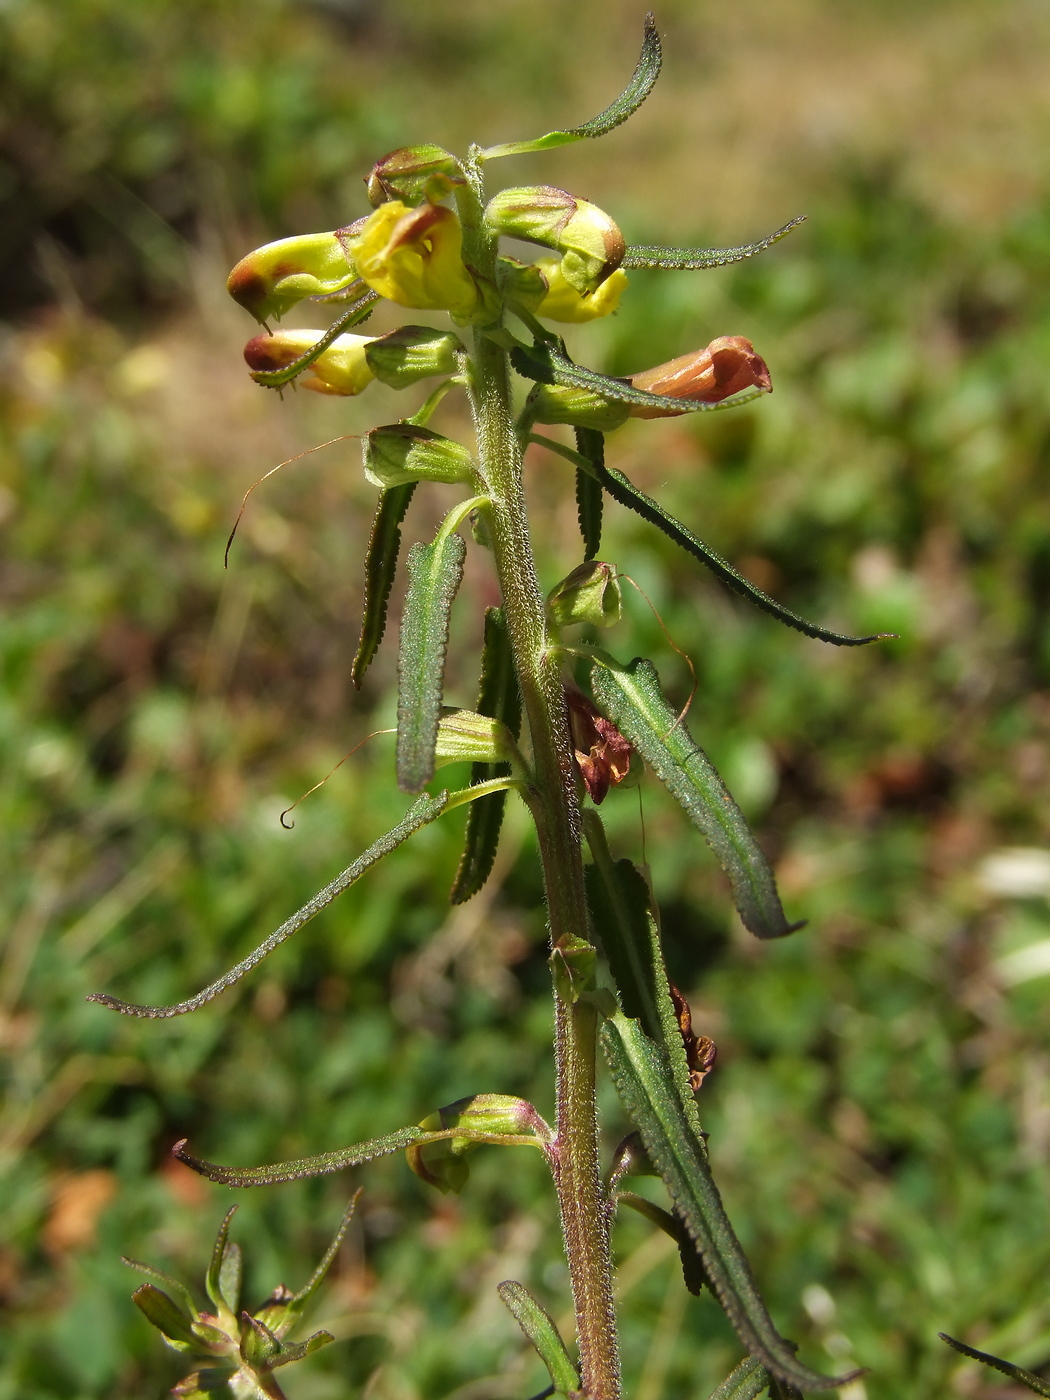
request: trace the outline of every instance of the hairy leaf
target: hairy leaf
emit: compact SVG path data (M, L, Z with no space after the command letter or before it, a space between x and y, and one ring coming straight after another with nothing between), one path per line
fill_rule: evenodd
M338 336L353 326L361 323L370 316L379 295L361 283L356 283L360 293L354 305L335 321L324 334L308 351L291 363L276 371L251 371L251 378L265 387L280 388L289 383L312 364L333 342Z
M680 1218L645 1198L630 1191L621 1191L616 1194L616 1201L627 1205L656 1225L675 1241L678 1247L685 1285L689 1292L698 1297L705 1285L710 1286L699 1250Z
M506 1281L498 1285L498 1293L547 1367L556 1392L568 1396L580 1391L580 1378L577 1369L571 1359L554 1321L524 1285L515 1281Z
M362 627L351 673L354 688L360 688L363 678L377 651L385 633L389 597L394 580L401 539L400 528L418 482L408 482L383 491L379 498L366 553Z
M772 872L743 816L712 765L664 697L652 662L637 657L626 669L595 664L591 673L595 698L671 792L707 840L729 878L733 900L747 929L763 939L785 936L802 925L787 923Z
M581 468L576 469L576 498L579 524L584 544L584 560L588 561L596 558L600 550L603 508L602 486L599 480ZM604 435L592 429L576 428L575 433L577 450L597 467L604 465Z
M595 464L595 470L605 490L619 503L634 511L652 524L722 579L728 586L780 621L810 637L841 646L865 645L885 638L890 634L876 634L860 637L836 633L804 619L782 605L754 585L654 500L639 490L620 471Z
M342 1149L313 1156L255 1168L237 1169L198 1158L186 1149L185 1140L176 1144L172 1151L174 1156L198 1173L213 1181L234 1187L247 1187L280 1183L318 1176L345 1169L403 1150L434 1136L415 1126L410 1126L383 1137Z
M1033 1373L1007 1361L969 1346L945 1333L941 1332L939 1338L960 1353L995 1369L1019 1382L1040 1396L1050 1397L1050 1383Z
M768 1386L770 1378L768 1373L757 1358L749 1357L742 1361L709 1398L709 1400L756 1400Z
M757 1290L746 1258L728 1219L709 1167L694 1104L682 1100L667 1053L647 1037L638 1023L619 1012L602 1026L602 1042L617 1089L672 1197L676 1209L699 1250L710 1285L746 1349L775 1375L807 1389L824 1390L841 1386L850 1377L830 1378L814 1372L797 1361L790 1343L779 1335Z
M540 138L518 142L507 143L488 148L481 153L484 159L548 150L583 139L603 136L623 123L640 107L651 91L660 73L662 58L660 41L652 13L646 15L642 50L632 78L625 89L608 108L595 117L577 127L553 131Z
M486 610L480 684L477 712L500 720L516 739L521 728L521 701L510 642L502 612L498 607ZM497 853L507 794L502 790L480 798L470 804L465 835L464 849L450 895L452 904L464 903L483 888L489 877ZM491 764L479 762L472 765L471 784L475 786L509 774L511 765L504 763Z
M237 1209L235 1204L227 1212L218 1231L205 1281L206 1292L212 1304L217 1308L224 1304L236 1313L239 1299L241 1268L241 1253L239 1247L228 1244L228 1236L230 1224ZM227 1269L227 1260L231 1254L234 1250L232 1269Z
M698 249L629 245L621 265L626 269L699 270L723 266L750 258L768 249L805 220L805 216L798 216L760 241L735 247Z
M398 671L397 770L399 788L406 792L418 792L434 775L438 726L440 718L451 606L462 579L466 545L456 531L438 537L432 545L414 544L407 557L408 585L401 625Z
M400 823L370 846L359 858L287 920L246 958L192 998L170 1006L152 1006L128 1003L107 994L91 994L86 999L127 1015L153 1019L174 1017L198 1009L238 981L278 946L295 933L361 877L370 868L396 848L423 826L434 820L445 810L450 795L444 791L434 796L423 794L413 805Z

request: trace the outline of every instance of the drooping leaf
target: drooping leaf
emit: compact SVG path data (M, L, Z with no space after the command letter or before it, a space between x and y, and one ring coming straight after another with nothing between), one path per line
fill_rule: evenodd
M710 1285L746 1349L774 1375L807 1389L828 1390L844 1384L850 1377L833 1378L820 1375L798 1362L790 1343L780 1336L754 1283L749 1264L725 1212L708 1163L694 1103L682 1100L666 1051L646 1037L639 1023L618 1012L603 1025L601 1037L613 1078L624 1105L670 1193L676 1209L699 1250Z
M300 1159L255 1168L237 1169L198 1158L187 1150L184 1141L176 1144L172 1151L174 1156L198 1173L213 1181L234 1187L245 1187L275 1184L328 1174L406 1149L433 1136L421 1128L410 1126L383 1137L334 1151Z
M608 108L595 117L577 127L553 131L540 138L503 144L488 148L482 152L482 158L487 160L510 155L537 152L551 149L583 139L603 136L623 123L640 107L651 91L660 73L662 59L660 42L652 13L646 15L642 50L632 78L625 89Z
M239 1299L241 1261L239 1247L234 1256L233 1273L227 1270L226 1265L230 1250L237 1247L229 1245L228 1236L231 1221L237 1209L235 1205L230 1207L221 1223L215 1242L205 1281L206 1292L213 1306L218 1309L225 1305L232 1312L236 1312ZM234 1284L232 1300L229 1293L223 1286L224 1282Z
M630 269L697 270L723 266L753 257L772 246L805 220L805 216L798 216L763 239L753 243L736 247L698 249L634 245L628 246L621 266Z
M517 740L521 726L521 702L510 642L501 608L486 610L480 684L477 712L500 720ZM496 856L505 808L506 792L496 792L471 802L468 813L463 852L450 895L451 904L462 904L480 891L489 878ZM510 774L509 763L479 763L472 764L471 785L475 786Z
M939 1338L960 1353L999 1371L1022 1384L1040 1396L1050 1397L1050 1382L1021 1367L990 1354L972 1347L940 1331Z
M705 1285L709 1285L699 1250L680 1219L670 1212L641 1196L629 1191L619 1191L616 1196L616 1201L627 1205L656 1225L675 1241L678 1247L686 1289L695 1296L699 1295Z
M749 1357L742 1361L709 1398L709 1400L756 1400L768 1386L771 1377L756 1357Z
M511 362L519 374L536 382L560 385L596 394L609 401L657 409L664 413L671 407L676 414L725 411L752 401L766 391L758 387L746 390L719 402L678 399L669 400L668 396L656 394L634 387L628 380L604 375L570 360L561 344L548 339L528 347L516 346L510 351Z
M401 539L400 528L418 482L408 482L383 491L379 498L366 553L362 627L357 650L352 666L351 677L355 688L360 688L364 675L377 652L385 632L389 597L394 580Z
M198 1339L192 1329L191 1321L167 1294L150 1283L142 1284L133 1294L132 1300L149 1320L177 1350L187 1351L198 1348Z
M361 877L365 872L394 850L418 830L441 815L449 801L449 794L444 791L433 796L424 793L413 805L400 823L375 842L359 858L287 920L250 954L221 977L193 997L170 1006L153 1006L129 1003L107 994L92 993L86 999L127 1015L153 1019L174 1017L198 1009L238 981L278 946L295 933Z
M576 498L579 524L584 544L584 560L588 561L596 558L600 550L603 507L602 487L598 479L581 468L576 469ZM577 450L597 467L604 464L604 435L592 429L576 428L575 433Z
M407 557L408 584L401 626L398 669L397 772L398 786L405 792L419 792L433 776L438 728L440 718L451 605L461 582L466 548L463 539L455 531L438 537L431 545L414 544Z
M577 1369L571 1359L554 1321L524 1285L515 1281L506 1281L498 1285L497 1291L524 1333L546 1365L556 1392L567 1396L580 1391L580 1378Z
M265 387L278 388L285 386L311 365L333 342L338 336L353 326L361 323L370 316L379 295L361 283L356 283L360 293L352 306L332 324L321 338L304 354L279 370L269 371L251 371L251 378Z
M806 620L785 607L759 589L654 500L639 490L619 471L597 463L595 469L604 488L620 504L632 510L657 528L719 577L732 589L778 620L810 637L841 646L859 646L886 639L890 634L875 634L859 637L836 633Z
M638 657L625 669L596 664L592 670L592 685L596 700L671 792L707 840L729 878L733 900L747 929L763 939L785 936L802 925L787 923L772 872L743 816L711 764L665 698L655 669L650 661Z

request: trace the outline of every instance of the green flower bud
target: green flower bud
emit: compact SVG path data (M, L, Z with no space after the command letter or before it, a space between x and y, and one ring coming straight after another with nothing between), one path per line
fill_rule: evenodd
M371 430L365 438L363 449L363 463L366 477L373 484L385 489L413 481L425 480L451 484L469 480L473 470L473 458L464 446L429 429L408 423L396 423Z
M455 185L464 183L462 169L456 157L437 145L423 144L392 151L375 164L366 181L368 197L372 205L377 208L387 201L398 200L411 207L419 206L424 200L436 201L447 196Z
M583 296L591 294L619 267L625 252L624 239L615 222L599 207L556 187L538 186L507 189L496 195L485 209L485 223L494 233L519 238L555 250L561 254L561 273L567 283Z
M345 289L358 276L335 231L290 237L267 244L242 258L230 273L226 286L231 296L262 323L271 317L279 320L285 312L306 297L332 294Z
M366 351L371 342L369 338L345 332L336 338L310 365L298 381L306 389L333 395L356 396L375 378ZM244 350L244 357L252 372L270 372L285 368L310 350L326 333L320 330L302 329L282 329L273 334L262 334L249 341Z
M588 623L600 627L611 627L620 621L622 614L622 593L613 565L599 561L589 561L578 566L549 593L547 600L547 615L551 624L556 628L578 623Z
M464 761L491 763L514 763L519 754L510 731L499 720L467 710L444 706L439 725L435 755L437 768L451 762Z
M509 1095L497 1094L479 1094L458 1101L427 1117L419 1126L427 1132L462 1127L474 1134L535 1139L538 1144L550 1143L551 1131L530 1102ZM409 1148L406 1154L411 1169L423 1180L444 1192L461 1192L469 1177L469 1166L465 1156L477 1143L473 1136L454 1137Z
M456 335L427 327L407 325L369 342L365 353L370 370L380 381L396 389L406 388L426 376L453 374L459 367L458 356L465 349Z

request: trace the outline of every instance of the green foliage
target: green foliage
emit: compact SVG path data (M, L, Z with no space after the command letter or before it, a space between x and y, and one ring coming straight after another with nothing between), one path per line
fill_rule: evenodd
M990 228L965 226L891 168L858 160L767 262L638 286L588 358L617 374L723 328L749 334L772 365L776 394L754 411L658 425L659 445L623 429L630 475L774 595L806 614L901 639L845 658L781 631L733 602L627 512L608 511L605 552L626 563L698 667L705 743L777 866L791 909L811 921L800 941L755 948L737 939L721 878L655 783L645 785L646 855L662 892L670 965L722 1055L700 1098L715 1168L772 1310L803 1344L868 1365L871 1400L918 1400L947 1391L957 1360L933 1338L944 1326L1039 1369L1048 1357L1044 982L999 980L998 959L1050 936L1043 894L1002 894L976 877L984 854L1003 845L1045 846L1050 525L1045 504L1046 192ZM255 506L227 581L218 562L241 489L276 459L338 433L326 404L292 404L295 437L224 380L211 332L147 323L142 342L68 308L11 332L3 396L4 574L4 1049L9 1049L0 1284L12 1311L0 1395L47 1398L157 1395L175 1378L128 1302L120 1249L195 1266L202 1200L166 1164L167 1148L192 1127L203 1151L237 1162L289 1157L418 1119L428 1105L494 1082L540 1102L547 1015L521 1011L544 974L536 888L512 821L481 934L428 900L454 877L461 832L435 824L288 946L237 1004L159 1027L108 1019L81 999L102 986L164 1004L205 983L401 816L382 739L345 767L282 834L275 814L389 713L390 664L380 659L349 721L349 655L332 655L331 632L353 635L371 495L320 462ZM170 307L175 283L149 211L173 175L187 237L228 198L236 218L275 237L301 225L303 200L330 227L362 206L352 187L374 154L417 128L381 52L349 55L291 6L13 5L5 100L47 138L26 179L53 177L62 209L86 231L74 281L89 306L124 311L144 282ZM529 1224L551 1219L542 1172L480 1148L469 1193L454 1205L416 1188L401 1164L375 1170L329 1306L351 1338L303 1367L302 1395L337 1396L383 1367L381 1385L434 1396L503 1369L520 1342L483 1307L475 1258L560 1291L559 1263ZM675 1253L655 1262L646 1222L620 1222L626 1350L641 1358L663 1318L667 1395L707 1394L740 1354L711 1297L692 1302L678 1327L663 1300ZM242 1212L267 1278L305 1269L346 1201L342 1180L248 1195ZM559 463L536 452L536 483L551 584L563 574L571 519L543 503ZM684 701L689 682L643 604L633 605L632 631ZM636 794L614 793L604 809L613 844L635 857ZM89 1208L91 1184L115 1186L91 1239L62 1224L62 1201ZM551 54L536 25L512 31L524 72L550 76ZM455 82L490 55L502 81L507 59L484 38L447 56ZM209 401L148 376L158 362L223 385ZM476 678L461 660L478 639L452 636L448 683L469 704ZM414 505L430 528L447 502L437 488ZM835 1317L804 1303L815 1280L834 1297ZM16 193L22 228L37 234L41 214ZM116 204L110 174L148 204Z

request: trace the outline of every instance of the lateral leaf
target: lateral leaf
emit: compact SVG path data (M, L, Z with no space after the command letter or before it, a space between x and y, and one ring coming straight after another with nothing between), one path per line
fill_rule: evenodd
M567 1397L579 1391L581 1382L578 1371L571 1359L554 1321L524 1285L515 1281L506 1281L499 1284L497 1290L502 1300L511 1312L525 1336L530 1341L548 1369L555 1391Z
M592 827L588 820L587 832L596 863L585 868L586 890L593 924L608 962L625 1014L640 1021L645 1032L657 1042L662 1042L663 1034L660 1012L660 991L649 947L651 918L649 889L643 877L628 858L613 862L591 837Z
M576 473L576 498L579 524L584 545L584 560L588 561L596 558L600 550L603 507L602 485L596 477L578 467ZM577 428L575 432L577 451L597 467L604 465L604 434L593 429Z
M197 1309L189 1289L180 1281L152 1266L126 1256L121 1256L122 1263L171 1289L176 1294L191 1317L196 1316Z
M408 585L401 625L398 670L397 773L398 787L407 792L419 792L434 775L435 753L442 701L445 661L448 648L450 609L462 578L466 546L461 536L453 531L430 544L414 543L407 557Z
M357 283L360 293L354 304L336 320L313 346L301 356L281 369L273 371L251 371L251 378L265 387L281 388L290 382L306 369L333 343L336 338L350 327L361 323L370 316L375 302L379 299L377 293L365 287L363 283Z
M747 1259L727 1217L709 1167L694 1103L683 1102L666 1051L648 1038L637 1022L618 1012L601 1027L602 1044L625 1109L639 1131L649 1155L665 1181L679 1215L698 1248L711 1287L748 1352L775 1375L807 1389L828 1390L844 1384L850 1377L830 1378L810 1370L797 1361L790 1344L778 1334L754 1282Z
M651 91L660 73L662 58L660 42L653 15L646 15L642 49L636 68L628 85L612 104L597 116L574 128L553 131L540 138L518 142L506 143L488 148L482 152L483 159L548 150L583 139L600 137L622 124L639 108Z
M328 1174L406 1149L433 1136L421 1128L410 1126L383 1137L327 1153L254 1168L237 1169L198 1158L187 1150L185 1140L176 1144L172 1151L174 1156L199 1174L215 1182L235 1187L246 1187L275 1184Z
M769 1373L756 1357L749 1357L742 1361L709 1398L709 1400L755 1400L766 1388L770 1380Z
M697 249L634 245L628 246L621 267L628 269L698 270L723 266L748 259L771 247L805 220L805 215L794 218L762 240L738 247Z
M360 689L363 678L377 651L385 633L389 597L394 580L401 539L401 526L418 482L407 482L383 491L379 497L366 554L362 628L351 674L354 687Z
M477 713L499 719L517 740L521 726L521 701L509 638L501 608L488 608L485 615L484 637ZM506 800L506 791L500 791L480 798L469 805L463 853L450 894L451 904L464 903L483 888L489 877L497 853ZM478 762L472 765L471 786L509 775L510 764Z
M969 1346L945 1333L939 1332L939 1338L960 1353L993 1368L1017 1381L1041 1396L1050 1397L1050 1383L1031 1372L1007 1361Z
M860 637L836 633L806 620L785 607L759 589L657 502L639 490L623 473L596 463L595 471L603 487L617 501L651 523L719 577L731 588L780 621L810 637L841 646L858 646L885 639L889 634L876 634Z
M289 1310L297 1314L302 1311L325 1277L332 1264L353 1217L361 1192L359 1188L354 1194L350 1201L334 1236L325 1254L307 1283L294 1297L288 1305Z
M537 382L581 389L610 401L657 409L664 413L670 411L676 414L723 411L743 405L762 395L765 391L759 388L748 389L722 401L713 403L691 400L674 399L636 388L626 379L610 377L571 361L561 345L551 340L536 341L531 347L515 346L510 352L511 363L520 375Z
M221 1223L215 1242L205 1282L207 1295L214 1307L218 1308L225 1303L233 1312L237 1309L240 1271L238 1266L237 1275L237 1288L232 1301L223 1287L223 1269L230 1248L228 1236L231 1221L238 1208L235 1204L229 1209ZM240 1250L235 1256L239 1264Z
M713 766L662 694L655 666L645 658L635 658L626 669L594 664L591 675L594 697L682 806L696 827L702 832L729 878L733 900L746 927L760 939L783 937L802 926L787 922L769 865L741 813Z
M186 1351L197 1349L199 1345L197 1337L192 1329L190 1320L166 1293L149 1283L140 1286L132 1295L132 1300L149 1320L177 1350Z
M685 1285L688 1291L695 1296L699 1295L705 1285L710 1286L699 1250L680 1219L668 1211L634 1192L622 1191L616 1194L616 1201L627 1205L649 1220L675 1241L678 1247Z
M449 799L447 790L434 795L424 794L414 803L400 823L375 842L352 864L287 920L247 957L199 993L183 1002L167 1006L153 1006L128 1003L107 994L91 994L86 999L124 1014L142 1018L161 1019L181 1015L199 1008L236 982L353 884L369 869L394 850L418 830L441 815Z

